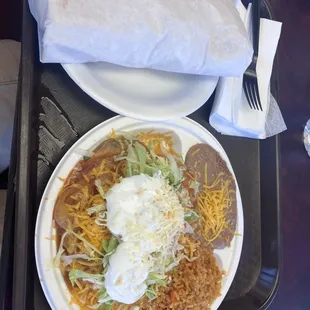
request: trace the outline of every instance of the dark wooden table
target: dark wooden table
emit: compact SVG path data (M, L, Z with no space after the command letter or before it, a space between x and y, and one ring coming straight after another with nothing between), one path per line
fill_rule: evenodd
M306 310L310 309L310 199L310 159L304 150L302 138L303 128L310 116L310 0L269 0L276 19L283 22L282 34L278 51L279 63L279 101L288 129L281 136L281 193L283 224L283 271L278 294L269 310Z

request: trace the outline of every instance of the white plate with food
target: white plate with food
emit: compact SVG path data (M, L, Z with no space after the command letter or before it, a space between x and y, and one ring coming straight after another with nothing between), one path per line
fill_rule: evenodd
M62 159L54 171L43 194L37 218L35 233L35 252L37 269L43 290L52 309L108 309L112 310L187 309L217 309L223 300L233 280L240 258L243 239L243 212L239 188L230 162L222 146L205 128L187 118L168 123L148 123L118 116L95 127L75 143Z
M95 100L109 109L119 114L136 119L148 121L161 121L174 119L183 117L190 114L202 106L210 97L214 91L218 81L218 77L203 76L187 74L172 73L156 70L129 68L103 62L96 63L74 64L62 64L63 68L79 87Z

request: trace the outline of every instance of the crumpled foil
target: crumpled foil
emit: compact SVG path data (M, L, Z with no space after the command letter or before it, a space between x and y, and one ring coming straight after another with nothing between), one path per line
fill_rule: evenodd
M304 141L304 145L307 152L310 157L310 119L309 119L304 129L304 137L303 135Z

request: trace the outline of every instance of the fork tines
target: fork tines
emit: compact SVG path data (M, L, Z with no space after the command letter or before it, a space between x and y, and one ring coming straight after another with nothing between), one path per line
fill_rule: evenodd
M260 99L259 92L257 77L256 76L252 78L244 77L243 86L244 91L246 96L246 98L249 104L252 109L259 110L263 111Z

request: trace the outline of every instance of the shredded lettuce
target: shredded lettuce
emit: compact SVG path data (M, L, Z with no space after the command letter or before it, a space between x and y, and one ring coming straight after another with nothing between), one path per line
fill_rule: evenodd
M174 260L175 259L171 256L169 257L165 260L165 267L169 266Z
M116 162L124 160L128 157L126 156L122 156L124 155L120 156L114 156L113 160L114 158L114 162Z
M147 175L152 176L160 171L163 177L168 180L170 184L174 186L176 191L180 187L183 180L183 175L181 170L178 166L176 161L173 156L166 151L165 156L168 158L161 157L155 154L153 150L152 143L149 143L149 153L146 149L141 143L137 142L133 142L133 144L128 146L128 153L126 157L126 171L127 177L143 173Z
M111 252L115 251L119 243L117 238L114 236L112 236L109 243L107 254L111 253Z
M147 152L144 146L141 144L137 142L134 146L139 162L139 171L140 173L144 173L145 171L146 162L147 158Z
M147 280L146 279L146 283L149 287L149 285L153 285L155 284L161 286L166 287L166 282L164 281L166 278L166 276L164 275L159 274L150 272L152 273L149 273Z
M171 248L164 252L157 252L152 255L154 260L154 265L151 271L157 274L165 274L171 270L174 267L178 265L180 260L179 259L176 254L180 252L184 247L177 242L175 242Z
M112 310L113 308L114 302L111 304L106 303L101 306L100 310Z
M111 305L113 305L114 301L108 294L105 287L103 286L100 291L99 293L98 302L102 304Z
M191 210L187 210L186 212L185 210L184 216L184 220L188 222L190 222L194 221L199 220L200 217L195 211Z
M153 142L154 141L150 140L148 141L148 145L147 145L151 153L152 151L153 153L154 145L153 147Z
M128 147L126 160L127 164L127 176L131 176L140 174L141 173L140 170L141 168L144 169L145 161L143 162L144 157L144 153L145 151L146 154L146 149L141 146L144 149L144 152L140 150L138 146L139 153L140 152L142 153L139 155L136 149L136 145L140 143L134 143L134 145L129 145ZM140 156L141 160L140 162L139 158Z
M187 234L194 234L194 230L192 226L187 222L185 220L184 225L185 227L183 232Z
M88 306L89 309L99 309L102 305L98 303L92 306Z
M139 164L139 160L138 155L137 155L134 147L132 146L134 145L129 145L128 147L126 160L133 164ZM136 144L135 142L134 146Z
M107 254L109 245L109 240L103 240L102 243L102 247L103 249Z
M104 286L102 286L99 292L98 302L97 304L93 306L89 306L89 308L94 309L107 310L113 310L114 300L107 294L106 289Z
M181 254L177 257L176 257L170 265L166 267L166 272L170 271L171 270L177 266L178 266L178 265L182 259L186 258L186 255L185 254Z
M132 172L132 166L131 161L130 163L127 159L126 170L126 175L127 177L131 177L133 175Z
M55 263L56 267L59 267L60 265L61 257L65 250L64 251L63 245L65 237L69 234L68 230L67 232L65 232L62 236L59 247L58 251L55 258Z
M92 309L107 310L112 310L113 308L113 306L114 302L110 304L108 303L103 304L101 303L97 303L96 305L92 306L88 306L88 308Z
M114 236L112 236L110 240L103 240L102 243L102 247L106 254L105 256L109 256L113 254L115 251L119 243L118 239Z
M97 179L96 181L95 179L95 185L99 193L103 200L104 198L105 200L105 194L103 188L101 184L101 181Z
M175 184L172 186L174 186L174 190L177 191L179 190L182 184L184 178L181 179L183 180L181 180Z
M89 255L83 254L74 254L72 255L62 256L61 259L63 263L64 268L65 267L69 265L73 262L74 259L82 259L90 261L99 260L101 260L101 258L94 258L87 256Z
M73 231L67 231L69 232L73 234L73 235L84 243L85 247L87 247L91 249L95 252L102 256L104 256L104 254L102 253L95 247L82 237L77 234Z
M189 185L190 188L194 190L194 194L196 198L197 197L199 193L200 187L200 183L196 181L192 180L191 181Z
M80 270L75 269L71 269L69 273L69 278L72 285L73 287L75 284L77 279L81 279L85 281L88 281L99 286L104 285L104 275L100 274L92 274L84 272Z
M132 145L129 145L128 147L126 161L127 165L126 166L126 173L128 177L129 177L133 176L133 164L138 164L138 160L134 151Z
M103 261L103 265L105 268L108 264L109 258L115 251L119 243L118 239L114 236L112 236L110 240L103 240L102 243L102 247L106 254L105 255Z
M172 174L173 178L173 185L181 184L181 183L183 180L183 175L181 170L178 166L176 161L174 157L169 153L165 147L163 141L161 144L161 150L166 157L167 157L169 161Z
M78 155L81 155L83 158L84 161L85 160L87 160L88 159L92 157L94 153L93 151L83 149L79 148L78 148L76 149L75 149L74 153ZM86 159L85 159L84 158L88 158Z
M125 131L117 131L115 132L117 136L122 136L126 139L130 141L138 140L138 138L133 134L129 133Z
M166 280L165 282L166 276L164 275L155 273L151 272L152 273L149 273L146 283L148 287L144 295L151 301L155 299L157 296L156 288L157 286L161 286L166 287Z
M95 213L100 213L98 212L104 211L106 210L106 206L103 204L99 205L98 205L88 208L87 211L89 216L90 216Z
M149 286L146 291L144 295L147 297L148 297L149 301L151 301L155 299L156 299L157 295L155 290L155 286L153 285L154 286Z
M192 206L192 204L189 193L188 189L184 187L182 187L181 191L178 191L178 195L180 199L181 204L182 202L183 207L188 207Z

